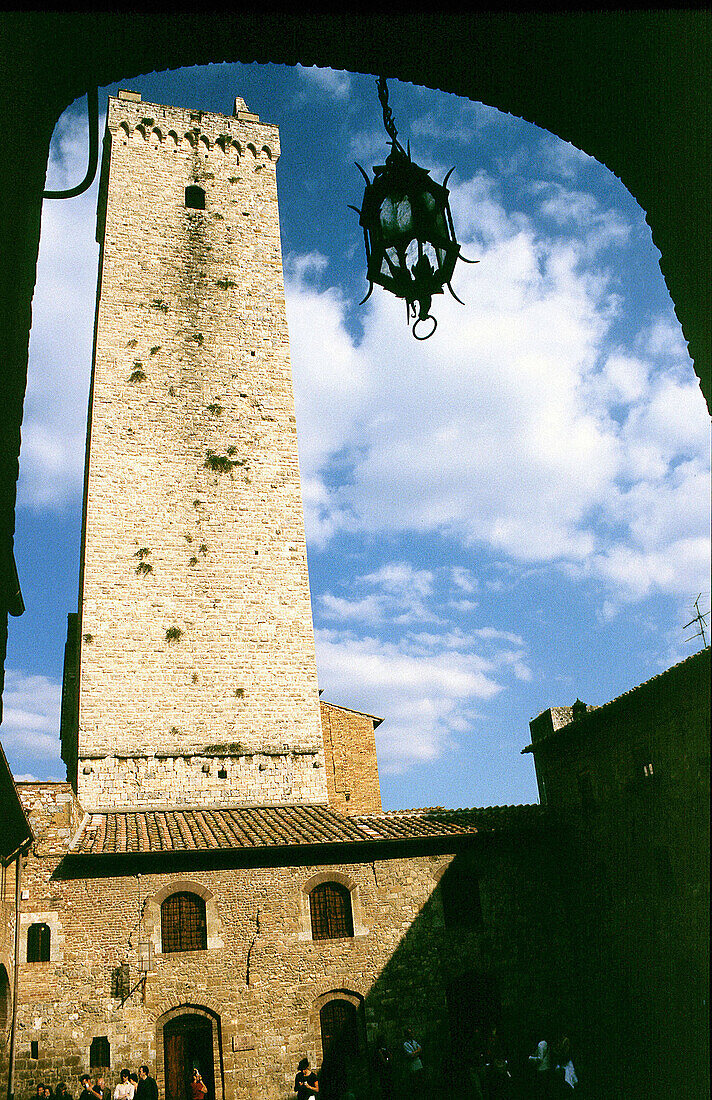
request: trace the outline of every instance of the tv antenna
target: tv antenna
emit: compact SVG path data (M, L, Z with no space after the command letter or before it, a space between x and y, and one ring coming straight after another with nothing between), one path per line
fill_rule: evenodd
M686 640L691 641L700 636L703 641L703 648L707 648L707 642L705 630L705 620L709 618L710 612L705 613L701 613L699 607L699 600L701 597L701 592L693 603L697 613L688 623L684 625L683 630L695 624L699 627L698 632Z

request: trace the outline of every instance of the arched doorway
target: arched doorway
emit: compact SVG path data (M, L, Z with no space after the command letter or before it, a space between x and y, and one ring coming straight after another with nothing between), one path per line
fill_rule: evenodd
M320 1076L320 1096L325 1100L340 1100L349 1091L361 1084L364 1076L362 1029L359 1007L351 1000L337 996L322 1005L319 1014L323 1058Z
M9 1022L12 1002L9 978L5 966L0 963L0 1043L4 1042L5 1038L5 1031Z
M201 1013L188 1011L169 1019L163 1027L164 1067L165 1094L166 1100L191 1100L190 1084L194 1068L198 1070L208 1091L205 1100L216 1100L213 1031L214 1022L210 1017Z

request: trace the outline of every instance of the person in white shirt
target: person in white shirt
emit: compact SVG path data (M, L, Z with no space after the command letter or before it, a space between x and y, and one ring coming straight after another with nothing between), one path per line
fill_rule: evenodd
M404 1038L403 1047L405 1055L409 1065L410 1072L417 1075L423 1071L423 1064L420 1057L422 1050L419 1044L415 1038L411 1029L407 1027L404 1031Z
M551 1069L549 1045L543 1038L537 1045L536 1053L529 1056L529 1062L535 1069L535 1095L538 1100L547 1100L551 1093Z
M134 1100L134 1095L135 1089L133 1084L129 1079L130 1070L126 1069L122 1069L120 1075L120 1082L115 1088L113 1096L113 1100Z
M563 1093L568 1095L570 1088L573 1092L578 1084L578 1080L570 1053L570 1046L568 1037L563 1036L558 1045L555 1073L563 1083Z

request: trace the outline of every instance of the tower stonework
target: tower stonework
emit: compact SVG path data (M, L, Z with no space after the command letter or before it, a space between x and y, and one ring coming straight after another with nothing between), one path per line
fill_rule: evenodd
M77 648L79 670L74 725L63 729L63 756L84 808L212 803L327 802L327 797L281 259L275 168L279 153L278 132L236 101L233 117L141 102L136 93L109 98L97 231L101 249L88 441Z

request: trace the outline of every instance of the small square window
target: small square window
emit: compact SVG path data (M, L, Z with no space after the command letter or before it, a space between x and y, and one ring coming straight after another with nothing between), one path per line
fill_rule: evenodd
M199 185L191 185L185 188L185 206L189 209L205 210L205 191Z
M33 1059L39 1059L39 1046L38 1041L34 1040L30 1042L30 1057Z

